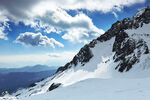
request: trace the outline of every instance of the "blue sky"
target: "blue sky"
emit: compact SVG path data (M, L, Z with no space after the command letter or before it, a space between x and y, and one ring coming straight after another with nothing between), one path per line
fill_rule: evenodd
M150 5L150 1L148 0L115 0L113 2L109 0L96 0L93 2L90 0L82 0L84 1L77 0L73 0L71 3L67 0L63 0L69 3L60 2L57 0L30 0L27 2L24 0L14 0L10 2L7 0L3 1L0 1L0 67L22 67L27 65L44 64L51 66L55 65L58 66L63 65L67 62L71 60L73 56L77 53L82 46L87 43L91 40L99 36L109 29L113 23L117 21L127 17L131 17L139 10L149 5Z

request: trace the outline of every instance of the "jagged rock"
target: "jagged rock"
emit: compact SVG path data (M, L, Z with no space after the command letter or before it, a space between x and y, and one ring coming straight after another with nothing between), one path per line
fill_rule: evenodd
M125 69L125 71L129 71L135 63L138 63L140 58L142 54L148 54L149 52L148 46L147 46L146 42L142 40L136 41L134 39L130 39L130 38L128 39L123 41L122 43L123 43L122 47L118 50L119 51L115 53L114 57L114 61L116 62L120 61L120 62L116 68L117 69L121 72L123 72ZM137 52L134 52L134 50L136 50L137 48Z
M49 88L48 90L51 91L57 88L62 84L60 83L53 83Z
M80 49L79 53L77 54L78 60L78 61L82 63L87 62L93 57L93 55L90 49L89 45L85 45L84 47Z
M145 9L145 13L143 15L146 20L150 20L150 6L147 6L149 7Z
M56 73L66 71L64 70L68 69L71 64L72 63L68 63L64 66L62 66L57 69Z
M84 65L84 63L88 62L93 56L92 51L91 53L90 47L92 44L89 46L90 45L86 45L82 48L80 50L77 55L76 54L72 61L68 63L64 66L59 67L56 72L56 73L65 71L66 69L71 68L72 65L76 66L78 63L82 63L80 64Z
M128 34L123 31L120 31L116 36L115 41L113 45L113 53L115 50L118 54L121 48L121 44L125 39L126 38L128 37Z
M93 40L89 43L89 47L92 48L96 47L95 46L96 43L97 45L97 40L95 39Z

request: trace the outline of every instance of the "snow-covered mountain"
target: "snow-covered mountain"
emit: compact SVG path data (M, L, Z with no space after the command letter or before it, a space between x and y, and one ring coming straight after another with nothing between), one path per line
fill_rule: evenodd
M149 86L150 82L150 49L149 51L150 45L150 6L146 7L148 8L143 9L137 13L131 18L126 18L113 24L111 28L102 35L96 39L95 39L88 44L81 48L77 55L74 56L73 60L66 64L65 66L59 67L57 71L54 76L48 78L40 82L35 83L32 87L26 89L20 90L10 95L6 94L5 96L0 99L5 100L5 99L10 100L101 100L99 99L106 100L146 100L150 99L150 90Z

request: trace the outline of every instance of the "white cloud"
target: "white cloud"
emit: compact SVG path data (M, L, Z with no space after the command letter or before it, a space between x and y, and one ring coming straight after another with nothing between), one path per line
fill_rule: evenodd
M65 46L61 43L52 38L48 38L47 36L44 36L40 33L24 32L26 33L21 33L17 38L15 42L18 43L20 43L24 45L39 46L50 46L54 48L55 48L55 46L63 47Z
M18 55L4 56L0 56L0 66L3 67L21 67L29 65L43 64L54 66L61 66L65 64L71 60L72 60L72 59L77 52L75 51L65 51L67 52L51 53L45 54L29 55L31 54L27 55Z
M124 6L129 6L136 3L141 3L147 1L145 0L60 0L28 0L29 1L23 0L12 0L14 1L6 0L0 0L0 7L1 9L5 9L8 13L10 13L14 16L19 16L20 18L27 17L26 14L30 12L29 9L31 10L31 9L35 8L34 11L41 14L45 12L45 10L54 9L60 7L58 8L69 9L75 9L73 10L80 9L86 9L92 11L92 10L96 10L106 12L108 12L112 10L118 10L122 8ZM36 11L40 9L42 10L38 11Z
M9 20L7 17L2 14L2 12L0 12L0 39L8 40L7 35L6 37L7 33L5 31L6 28L10 29L9 28L9 24L7 23Z
M88 30L80 28L75 28L77 29L71 29L68 31L69 32L65 34L61 37L64 39L68 40L72 42L81 42L79 43L83 42L86 43L90 40L99 36L100 36L100 34L104 33L104 31L99 29L95 30Z
M63 10L61 9L57 9L55 10L50 12L49 10L44 16L38 16L38 18L40 21L40 27L46 27L51 26L49 27L54 27L56 28L51 31L67 31L65 32L67 33L63 36L61 37L64 39L70 40L72 42L84 42L92 39L98 36L101 36L99 35L104 33L105 32L101 29L98 29L92 22L92 21L89 17L82 13L79 14L73 17L71 16ZM57 32L59 33L61 32Z
M5 28L3 25L1 28L0 26L0 39L8 40L7 36L6 38L6 33L4 32Z
M116 12L112 12L112 14L116 17L114 18L118 19L118 16Z
M136 3L141 3L145 1L146 0L27 0L29 1L23 0L0 0L0 8L4 13L5 11L4 15L8 16L11 20L12 21L16 23L21 21L22 22L26 25L30 25L36 29L41 28L45 29L44 31L48 33L52 32L61 33L62 31L66 31L66 34L61 38L66 39L75 42L79 41L80 42L86 42L90 40L99 34L102 34L104 31L100 29L95 26L90 18L84 14L77 14L77 15L73 17L68 14L65 10L69 10L73 9L74 10L81 9L85 9L91 11L95 11L95 10L104 12L105 13L113 11L121 11L121 9L125 6L129 6ZM117 17L115 13L113 14Z
M72 10L81 9L86 9L90 11L94 11L95 10L105 12L103 13L109 12L113 10L120 10L125 6L129 6L136 3L141 3L147 0L61 0L61 3L60 0L48 0L50 5L51 3L56 5L64 9L74 9Z

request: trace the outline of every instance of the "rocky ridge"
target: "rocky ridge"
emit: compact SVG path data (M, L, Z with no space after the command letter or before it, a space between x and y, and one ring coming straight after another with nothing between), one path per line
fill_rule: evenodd
M90 60L93 56L93 55L90 49L95 47L95 44L97 44L97 41L104 42L109 40L114 37L115 37L115 41L112 48L112 52L115 52L114 58L114 62L120 62L116 67L115 69L119 71L119 72L128 71L131 69L134 64L139 62L140 56L143 54L147 54L149 53L149 49L146 42L142 39L138 40L136 40L129 36L125 31L125 30L130 29L136 29L143 26L143 24L149 24L150 22L150 6L147 6L149 7L143 9L135 14L136 15L132 17L134 18L126 18L113 24L111 28L102 35L96 39L95 39L88 44L87 44L83 47L80 50L75 56L72 61L68 63L64 66L59 67L56 73L61 72L67 69L77 65L79 63L81 63L82 66ZM137 53L133 52L137 49Z

